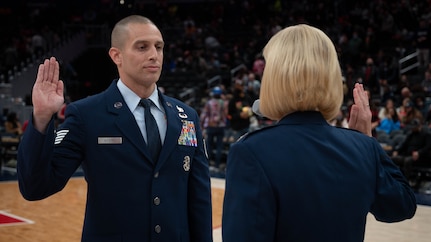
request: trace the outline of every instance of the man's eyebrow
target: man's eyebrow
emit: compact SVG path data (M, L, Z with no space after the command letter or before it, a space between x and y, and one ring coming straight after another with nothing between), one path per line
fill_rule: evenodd
M138 40L134 43L137 44L152 44L153 42L154 41L146 40ZM157 45L163 45L166 43L163 41L155 41L154 44Z
M156 41L156 44L159 45L163 45L166 43L163 41Z

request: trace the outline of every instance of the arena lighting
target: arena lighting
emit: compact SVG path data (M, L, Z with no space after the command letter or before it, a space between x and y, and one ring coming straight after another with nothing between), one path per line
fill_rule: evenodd
M124 5L125 4L125 0L121 0L119 1L120 5Z

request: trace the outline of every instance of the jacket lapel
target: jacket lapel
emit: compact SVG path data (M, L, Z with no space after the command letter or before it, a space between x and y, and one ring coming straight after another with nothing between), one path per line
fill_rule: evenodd
M162 103L165 110L167 123L167 128L166 135L159 159L156 165L157 168L161 167L165 163L169 156L174 150L178 143L178 139L180 135L182 126L181 118L179 116L179 112L176 106L172 103L166 100L163 95L160 94L160 99Z
M120 131L126 139L130 140L132 144L150 160L150 156L149 152L146 148L146 145L136 121L132 113L129 109L123 98L116 85L116 80L111 85L106 91L105 96L106 104L108 112L116 116L115 124Z

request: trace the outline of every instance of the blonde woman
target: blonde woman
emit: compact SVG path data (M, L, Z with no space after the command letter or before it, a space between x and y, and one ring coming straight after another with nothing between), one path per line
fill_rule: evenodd
M258 130L244 136L230 148L227 163L226 188L223 212L222 231L224 242L285 241L329 241L334 242L363 241L367 214L371 213L379 220L385 222L397 222L413 217L417 208L414 193L398 168L392 161L371 134L371 114L368 101L368 97L361 84L356 84L353 93L355 103L352 107L349 122L350 129L333 127L327 122L338 114L343 99L342 78L336 51L332 42L321 30L302 24L283 29L271 38L264 49L266 64L263 74L259 107L261 114L277 122L275 125Z

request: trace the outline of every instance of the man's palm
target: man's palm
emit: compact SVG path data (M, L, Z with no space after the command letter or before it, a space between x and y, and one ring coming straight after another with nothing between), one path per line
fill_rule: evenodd
M48 123L52 116L54 114L60 109L64 102L64 97L63 93L64 89L64 84L59 78L59 65L55 57L51 57L50 59L46 59L39 67L37 76L36 81L33 87L32 95L34 118L37 124L41 125L40 128Z

